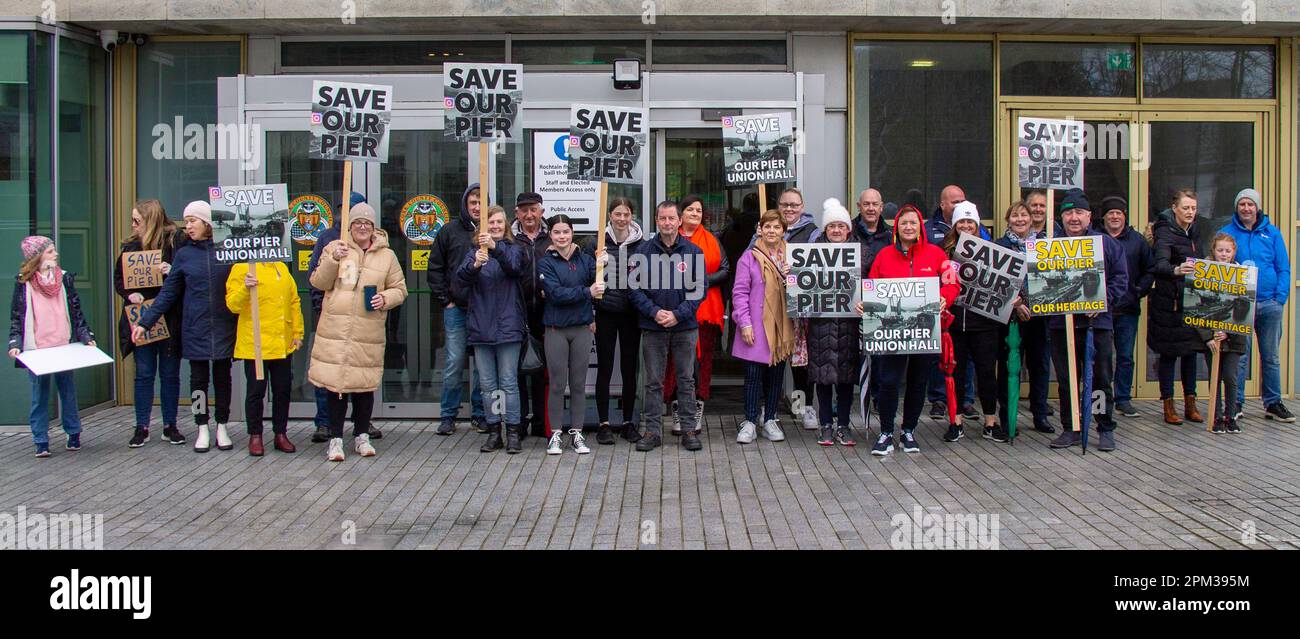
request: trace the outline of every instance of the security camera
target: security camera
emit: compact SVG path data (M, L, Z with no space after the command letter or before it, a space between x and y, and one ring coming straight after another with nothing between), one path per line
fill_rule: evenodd
M115 30L104 30L100 32L100 37L101 47L108 52L114 51L118 44L119 38L119 33Z
M145 45L147 41L147 34L134 33L136 34L130 34L129 39L132 43L138 47L141 47Z

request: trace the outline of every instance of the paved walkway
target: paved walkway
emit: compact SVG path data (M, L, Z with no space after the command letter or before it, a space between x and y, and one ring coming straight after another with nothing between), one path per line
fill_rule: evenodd
M983 440L968 422L968 437L955 445L941 442L942 425L925 417L918 433L922 454L871 458L865 436L856 448L817 446L814 433L787 426L788 441L735 445L738 415L708 415L704 450L693 454L673 444L650 453L636 453L628 443L593 447L593 454L547 457L540 437L526 439L524 455L479 454L481 437L462 427L454 437L437 437L428 422L384 421L378 457L331 464L324 460L324 445L308 443L309 423L296 421L289 430L300 451L290 456L271 451L262 459L246 456L244 435L235 434L235 451L199 454L154 439L143 449L127 449L132 410L118 407L87 417L81 452L64 452L62 433L52 435L53 458L35 460L26 428L0 428L0 513L103 513L106 548L334 548L354 546L369 548L536 548L791 549L890 548L891 538L920 539L894 524L912 520L917 506L927 515L997 515L1000 548L1300 548L1300 425L1265 422L1253 400L1241 435L1210 435L1199 424L1172 428L1161 423L1155 402L1139 403L1143 417L1121 420L1117 452L1050 451L1047 436L1028 431L1014 447Z

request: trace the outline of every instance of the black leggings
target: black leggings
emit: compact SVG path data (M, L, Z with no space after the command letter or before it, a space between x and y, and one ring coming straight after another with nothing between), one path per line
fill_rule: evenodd
M327 398L327 405L329 417L329 428L331 438L341 438L343 430L349 402L351 399L353 427L352 436L355 437L369 432L374 403L374 391L342 394L328 391Z
M290 406L290 395L292 383L292 370L291 361L288 357L279 359L263 359L264 379L257 380L255 374L255 360L244 360L246 387L245 408L248 434L260 435L263 431L264 402L269 382L272 398L272 416L273 432L278 434L286 433Z
M1181 359L1179 370L1182 378L1183 395L1195 395L1195 387L1197 375L1197 360L1195 352L1181 356L1173 356L1159 355L1158 360L1158 376L1161 400L1174 398L1174 378L1176 361Z
M832 416L835 417L836 423L839 427L848 427L850 422L850 411L855 398L853 393L854 383L823 384L819 383L816 386L816 393L819 407L819 418L821 426L829 426L832 422ZM835 413L832 415L832 390L835 395Z
M815 384L811 383L809 373L806 366L791 366L792 379L795 390L803 393L805 406L814 406L814 396ZM796 415L797 418L802 418L802 415Z
M229 423L232 388L232 360L228 358L212 360L190 360L190 385L192 405L194 409L194 420L197 425L205 425L209 423L208 400L206 396L210 379L215 389L214 399L216 420L219 425ZM201 402L194 395L201 391L203 396Z
M877 377L879 385L879 414L882 434L892 433L899 404L900 390L904 390L902 424L904 432L916 429L924 404L927 387L931 372L935 368L938 357L933 355L884 355L879 357L879 365L873 368L873 376Z
M611 312L597 310L595 317L596 328L597 372L595 392L598 417L601 423L609 423L610 383L614 367L614 357L617 343L619 353L619 362L622 381L622 410L623 422L632 422L637 385L638 361L641 333L636 314Z
M957 364L954 376L960 395L960 388L967 375L968 362L973 360L976 374L976 382L977 392L983 415L988 416L997 414L998 400L997 368L1001 352L999 334L998 330L988 330L970 331L962 330L955 321L949 331L952 338L954 353Z

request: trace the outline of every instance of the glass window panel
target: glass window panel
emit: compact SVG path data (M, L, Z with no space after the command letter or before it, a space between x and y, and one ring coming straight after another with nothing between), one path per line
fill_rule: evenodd
M646 49L644 40L513 40L511 48L512 62L528 65L612 65L616 59L635 59L644 62L646 58Z
M1114 97L1136 97L1135 80L1135 45L1120 43L1062 43L1008 42L1001 45L1000 53L1001 75L1000 87L1003 95Z
M982 42L863 41L855 44L855 85L854 195L866 187L880 189L888 210L908 202L919 203L927 212L937 205L940 191L946 184L959 184L982 211L989 211L993 200L993 94L992 43Z
M503 41L484 40L480 41L447 41L376 40L372 41L334 41L282 42L280 66L285 67L363 66L367 67L388 66L440 67L444 62L500 62L504 60L505 48Z
M699 40L663 39L652 41L654 65L768 65L785 66L787 62L786 40Z
M1271 45L1158 45L1152 44L1143 46L1143 68L1144 96L1150 98L1274 98L1275 53Z

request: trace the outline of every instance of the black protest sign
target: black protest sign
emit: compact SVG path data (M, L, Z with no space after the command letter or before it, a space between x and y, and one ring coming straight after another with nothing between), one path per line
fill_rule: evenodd
M1102 236L1080 236L1026 241L1026 250L1029 260L1027 275L1028 304L1033 315L1063 315L1107 312L1107 306Z
M865 353L876 355L919 354L939 354L942 348L940 281L937 277L922 278L863 279L862 284L862 301L864 312L862 319L863 348Z
M523 67L518 64L445 64L443 68L444 108L444 136L463 142L480 142L499 141L512 144L522 143L519 115L523 90Z
M649 124L646 109L588 105L574 105L571 110L570 135L568 150L568 179L623 184L640 184L642 180L642 163L645 159Z
M1085 134L1083 121L1061 120L1021 117L1018 121L1018 156L1019 187L1026 188L1057 189L1084 188L1084 150Z
M1257 267L1203 260L1192 260L1193 273L1185 277L1182 303L1184 324L1195 328L1247 335L1253 335L1258 276Z
M793 157L793 120L791 114L787 112L748 116L727 116L722 119L725 182L727 187L793 181L795 176Z
M210 187L209 192L213 227L212 231L217 261L221 264L233 264L243 262L255 262L292 261L289 233L289 219L287 189L285 184L227 187Z
M1027 260L1022 253L965 233L960 233L954 254L961 291L956 303L975 313L1005 323L1009 321L1012 305L1025 280Z
M387 162L393 99L391 86L317 80L313 82L312 97L311 128L312 138L309 143L308 157L312 159Z
M860 298L861 267L862 263L861 245L856 243L791 243L786 245L785 260L790 266L786 288L787 313L790 317L811 318L846 318L857 317L856 305Z

